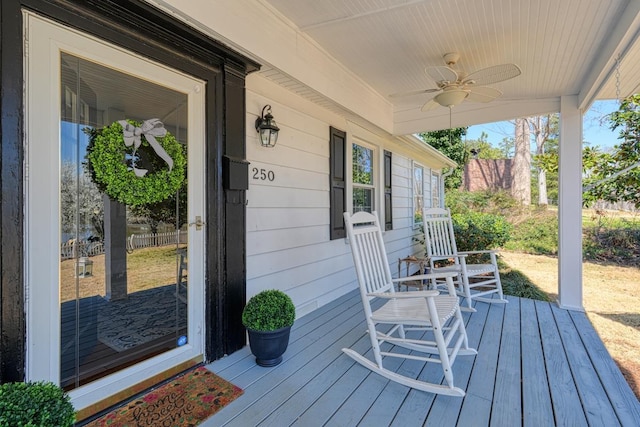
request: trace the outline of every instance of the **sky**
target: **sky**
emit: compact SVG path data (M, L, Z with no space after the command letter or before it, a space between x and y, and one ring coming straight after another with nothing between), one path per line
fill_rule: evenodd
M618 109L618 100L609 100L605 101L596 101L583 117L583 139L588 142L591 147L599 146L602 149L610 148L619 143L617 137L618 131L610 131L608 122L600 123L602 117ZM514 138L514 129L513 124L506 122L496 122L494 123L476 125L469 127L466 138L472 140L478 139L483 131L488 134L488 142L496 147L506 137Z

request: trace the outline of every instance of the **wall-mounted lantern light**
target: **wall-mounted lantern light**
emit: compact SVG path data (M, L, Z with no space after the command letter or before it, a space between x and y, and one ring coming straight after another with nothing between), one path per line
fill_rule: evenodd
M262 147L274 147L277 141L278 136L279 128L276 123L271 114L271 105L265 105L262 111L261 117L258 117L255 123L256 130L260 135L260 139ZM267 113L265 116L265 109Z
M82 278L92 276L93 262L92 260L88 259L88 257L80 257L76 262L76 272L75 277Z

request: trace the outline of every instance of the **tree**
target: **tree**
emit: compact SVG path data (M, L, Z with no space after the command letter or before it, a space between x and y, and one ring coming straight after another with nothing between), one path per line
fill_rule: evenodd
M503 138L499 145L499 148L502 153L503 158L509 159L514 157L515 151L515 142L514 138L510 138L504 137L506 138Z
M517 118L515 128L515 153L512 165L512 181L511 185L512 195L524 205L530 205L531 201L531 168L530 131L528 122L526 118Z
M534 140L536 143L536 155L540 155L544 154L544 146L551 133L551 115L545 116L537 116L529 118L529 124L533 133ZM538 190L538 205L544 206L549 204L549 200L547 196L547 175L544 169L536 167L538 174L537 178Z
M449 129L423 133L420 134L421 139L447 156L458 164L458 166L451 175L446 178L445 183L445 189L451 189L459 188L462 182L462 177L464 166L468 160L468 152L462 137L466 135L467 131L467 126L461 128Z
M611 202L626 201L634 203L636 208L640 208L640 95L636 94L623 100L618 110L610 114L611 129L619 131L620 144L615 146L612 153L593 153L592 157L588 159L587 170L585 202L588 203L599 199Z
M92 236L102 241L104 234L102 219L103 206L101 193L93 182L85 168L79 168L77 164L69 161L63 161L61 165L60 184L60 207L61 231L66 236L74 236L78 238L85 239Z
M502 150L498 148L494 147L487 141L488 135L484 132L482 132L478 140L466 140L466 149L468 153L468 158L487 159L500 159L504 158Z
M589 205L598 200L604 199L597 192L589 188L594 187L594 184L602 179L602 175L595 170L612 170L611 165L615 164L613 159L611 153L601 151L598 147L593 147L585 146L582 152L583 176L583 182L585 190L583 194L583 200L585 205ZM535 160L536 166L545 170L548 177L549 193L550 197L557 199L558 195L558 187L557 189L559 159L557 145L557 140L551 138L548 143L548 150L542 155L536 155Z
M558 118L557 114L549 115L543 116L536 116L527 119L533 133L536 146L536 156L541 156L545 154L546 143L551 139L552 135L557 134L558 124ZM541 205L548 205L547 184L547 179L546 170L537 165L534 158L534 165L536 166L537 172L538 204Z
M152 204L133 206L128 206L129 211L134 215L141 218L149 225L152 234L157 234L160 223L171 224L174 229L178 229L187 223L187 184L186 179L176 195L173 195L162 201Z
M548 138L544 145L544 152L533 156L533 162L534 167L538 173L538 178L542 170L546 183L545 188L547 195L547 200L558 200L558 140L555 136L554 138ZM541 198L538 193L538 199L540 203ZM538 188L540 188L540 183L538 182Z

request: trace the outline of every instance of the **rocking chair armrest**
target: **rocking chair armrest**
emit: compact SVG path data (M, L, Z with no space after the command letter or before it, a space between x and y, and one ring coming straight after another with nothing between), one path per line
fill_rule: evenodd
M460 259L465 258L468 256L466 252L459 252L456 254L451 254L440 256L434 256L430 257L430 260L433 261L445 260L453 258L458 258Z
M462 255L481 254L496 254L499 252L496 250L476 250L474 251L461 251L457 253L461 255Z
M368 293L367 296L374 297L389 299L398 299L415 298L419 298L434 297L440 295L440 292L437 290L427 290L423 291L396 292L392 293L387 292L383 293Z
M452 278L457 276L459 272L451 271L447 271L445 272L438 272L418 275L414 275L410 276L393 279L392 278L392 282L396 283L400 283L406 281L428 280L435 279L440 279L450 277Z

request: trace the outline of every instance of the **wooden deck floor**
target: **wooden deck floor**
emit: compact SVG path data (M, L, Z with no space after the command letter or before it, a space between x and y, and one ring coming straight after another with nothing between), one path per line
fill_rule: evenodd
M640 405L584 313L561 310L554 304L510 297L508 304L475 303L476 313L465 313L470 344L479 350L477 357L460 356L453 367L456 385L468 391L464 398L440 396L410 389L387 380L357 364L341 352L342 347L351 347L363 353L370 348L359 295L354 291L298 320L292 329L290 343L282 364L273 368L258 367L247 347L208 366L214 372L244 389L244 394L201 425L206 426L402 426L407 427L424 425L443 426L640 426ZM388 365L405 375L437 382L444 380L439 364L393 359Z

